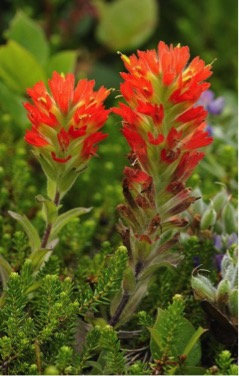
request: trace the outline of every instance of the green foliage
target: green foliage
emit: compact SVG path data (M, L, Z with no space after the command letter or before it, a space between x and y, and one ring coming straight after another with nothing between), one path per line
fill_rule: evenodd
M113 328L109 326L105 326L101 331L100 344L101 349L100 362L102 369L102 374L124 374L125 367L125 363L123 353L121 349L120 343L117 337L117 335Z
M230 351L226 350L224 350L217 356L216 361L216 365L212 366L206 373L208 375L238 375L238 365L234 363L234 360L231 356L231 355Z
M84 315L89 311L93 312L97 311L99 304L109 304L109 300L112 295L120 290L124 272L126 267L126 264L128 260L127 251L125 247L121 246L113 255L109 257L108 261L106 256L106 258L101 271L97 279L98 279L97 283L93 291L90 286L86 284L84 286L83 284L79 285L79 314Z
M1 332L0 345L0 356L3 372L29 374L34 370L33 364L39 372L52 362L56 362L58 368L64 373L72 359L72 348L67 347L67 343L72 343L74 326L76 314L78 310L78 303L72 299L72 285L70 279L68 278L61 282L57 275L47 275L43 277L39 283L34 282L36 277L33 273L32 264L30 260L24 263L20 274L15 273L11 273L3 299L3 306L0 312L0 328Z
M140 3L136 0L115 0L111 3L108 3L103 0L95 0L94 3L99 13L99 23L96 32L96 38L110 49L114 51L121 50L130 50L142 44L152 35L157 23L157 2L154 0L141 0ZM127 7L127 12L124 11Z

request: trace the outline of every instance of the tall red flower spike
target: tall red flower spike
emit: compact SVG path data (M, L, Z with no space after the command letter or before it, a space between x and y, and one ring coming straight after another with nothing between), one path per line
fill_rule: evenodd
M26 90L32 100L32 103L25 103L24 106L28 112L28 117L32 125L31 129L26 131L25 137L25 141L32 145L36 156L40 162L47 176L53 181L58 180L58 185L64 185L64 191L67 187L67 183L74 179L73 175L85 168L88 161L92 156L96 154L98 141L99 142L108 136L99 131L102 127L107 119L109 111L105 109L103 103L109 94L109 90L102 87L97 91L93 91L94 81L85 79L80 80L75 87L75 80L74 75L70 73L65 76L54 71L52 78L48 81L49 87L49 91L43 82L38 82L33 88Z
M205 130L206 125L205 120L207 113L203 107L195 105L200 96L211 84L204 82L211 74L211 65L206 65L198 56L189 63L189 47L167 45L162 41L158 45L158 50L138 51L137 55L121 56L128 73L120 73L124 81L121 85L121 92L126 103L120 103L118 108L113 108L114 112L123 118L123 126L122 131L131 149L129 156L131 167L126 167L124 172L123 191L126 200L125 204L119 206L119 211L123 220L119 227L124 243L129 251L131 267L137 283L145 275L150 276L150 268L154 269L157 263L168 261L173 264L175 260L168 250L178 240L171 230L187 225L187 220L179 215L184 211L197 199L192 197L190 189L185 187L186 181L204 155L199 149L210 144L212 139ZM112 325L116 324L120 313L118 308L111 320ZM120 302L121 311L124 305ZM130 302L127 311L130 309ZM127 304L127 299L123 298Z

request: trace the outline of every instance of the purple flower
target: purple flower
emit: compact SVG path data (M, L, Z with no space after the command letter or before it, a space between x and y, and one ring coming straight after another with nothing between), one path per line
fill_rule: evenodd
M211 138L213 135L213 127L209 124L207 124L206 130L208 133Z
M237 244L238 240L238 238L236 233L233 233L229 235L228 234L222 235L215 234L214 237L214 246L217 250L221 251L225 251L230 248L233 244Z
M224 256L224 254L218 254L216 255L214 260L217 271L220 272L221 270L221 262Z
M215 95L213 91L209 90L207 90L201 94L200 99L199 99L197 104L200 105L204 106L205 108L209 113L210 114L214 115L218 115L221 114L224 108L225 104L225 100L222 96L215 99Z

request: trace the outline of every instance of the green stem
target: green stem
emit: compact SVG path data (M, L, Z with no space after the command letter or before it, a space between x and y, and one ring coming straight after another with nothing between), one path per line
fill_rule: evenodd
M130 296L127 291L125 291L117 308L114 314L111 318L108 324L114 327L118 322L124 309L126 306L129 300ZM144 265L140 262L138 262L135 267L135 277L137 283L139 273L143 270Z
M52 223L48 223L48 225L46 227L42 240L41 245L41 249L45 249L47 245L51 232L53 224ZM58 191L56 191L54 199L54 203L57 207L60 203L60 192Z

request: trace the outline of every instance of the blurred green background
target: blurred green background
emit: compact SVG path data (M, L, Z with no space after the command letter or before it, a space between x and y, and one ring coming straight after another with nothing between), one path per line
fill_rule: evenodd
M104 84L109 87L117 87L119 83L118 71L123 68L116 51L132 53L137 49L155 48L160 39L168 43L189 45L192 56L200 55L208 63L214 61L214 75L211 82L214 90L218 91L228 89L236 91L237 87L237 0L231 0L202 0L198 1L188 0L72 0L46 0L40 1L24 0L1 0L0 11L1 44L6 43L6 39L15 37L9 31L16 20L16 15L20 11L39 24L42 28L49 44L48 54L51 55L58 51L69 50L76 51L76 63L75 69L79 75L96 79L98 85ZM32 42L40 53L41 47L37 41ZM34 38L34 33L29 35L26 30L25 38Z

